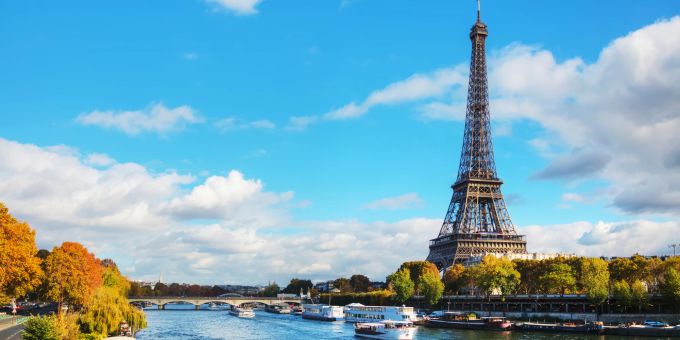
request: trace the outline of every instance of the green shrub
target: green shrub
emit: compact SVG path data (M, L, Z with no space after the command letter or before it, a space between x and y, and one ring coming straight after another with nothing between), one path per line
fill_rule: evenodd
M27 340L60 340L58 334L55 323L56 318L52 316L36 316L28 319L24 324L25 328L22 334L22 339Z

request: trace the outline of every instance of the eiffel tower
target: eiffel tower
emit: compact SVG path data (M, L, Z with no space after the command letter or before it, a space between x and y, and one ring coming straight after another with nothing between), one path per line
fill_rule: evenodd
M498 178L495 165L491 133L485 50L485 41L488 34L487 27L480 19L480 6L478 1L477 21L471 28L470 36L472 47L464 137L458 174L456 182L451 186L453 193L449 207L438 236L430 241L428 261L435 263L439 269L443 270L454 264L463 262L470 257L488 252L499 253L527 253L525 237L517 234L506 207L501 190L502 181Z

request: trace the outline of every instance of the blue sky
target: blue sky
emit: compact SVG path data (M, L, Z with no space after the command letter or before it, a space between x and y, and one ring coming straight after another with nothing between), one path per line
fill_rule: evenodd
M151 178L171 174L191 178L174 182L157 200L166 203L188 194L212 176L228 177L233 169L264 186L255 191L278 196L292 194L266 206L234 208L263 215L281 211L267 227L236 224L247 235L319 236L314 224L361 223L353 237L361 238L360 231L377 223L398 224L414 219L428 219L427 228L408 230L420 239L435 238L449 202L458 165L463 123L454 112L464 101L465 84L453 79L425 94L411 95L408 88L346 120L324 116L351 103L362 104L370 95L418 76L433 80L440 69L465 79L470 52L469 29L475 18L475 1L390 1L360 0L296 1L185 1L50 2L46 1L0 2L0 103L0 138L23 147L33 144L43 151L70 158L88 171L113 172L111 164L136 164ZM653 30L656 23L675 34L680 5L677 1L582 1L554 2L485 0L482 4L482 19L490 26L487 50L493 75L490 80L496 161L513 220L520 229L586 223L575 242L585 246L601 221L613 229L629 223L672 223L657 228L676 228L679 186L670 181L667 201L644 205L625 199L629 183L641 184L638 194L656 177L675 171L672 166L631 171L631 179L621 179L619 157L645 164L634 149L616 149L628 127L596 142L575 127L588 120L574 121L574 132L564 123L585 115L573 114L594 107L586 90L598 69L640 70L607 62L600 54L609 47L612 53L648 45L633 42L620 48L611 42L649 26L649 37L669 38ZM115 223L80 234L88 217L105 219L105 215L83 215L80 222L49 217L31 210L29 195L19 191L0 198L38 230L40 246L51 247L70 237L90 245L102 256L113 256L133 277L152 278L167 262L138 263L143 254L130 255L119 246L101 247L118 228ZM295 273L317 279L363 269L380 278L396 258L382 266L374 263L296 263ZM191 213L192 218L167 217L173 232L215 224L225 231L238 233L229 217ZM196 270L205 281L266 281L266 276L208 264ZM153 108L184 116L165 125L155 121L145 125L134 119L153 114ZM249 252L216 250L195 244L186 246L188 252L220 258ZM533 85L515 82L538 61L547 63L545 77L529 77ZM674 122L680 110L672 97L667 106L658 108L660 122ZM69 195L108 202L106 195L56 189L54 194L68 200ZM676 82L674 44L659 45L669 55L661 61L675 68L665 76ZM166 278L189 281L192 277L168 264ZM603 108L597 116L616 124L620 112ZM594 252L577 248L557 249L537 238L535 249ZM427 253L427 244L407 244L414 249L405 256L417 257ZM18 186L12 169L0 173L9 188ZM514 112L512 103L540 107L530 114ZM445 116L432 114L433 103L452 106ZM670 138L663 154L672 154L680 143ZM87 162L90 154L106 155L110 161ZM313 117L309 125L294 125L294 117ZM657 73L647 58L633 61ZM115 117L137 111L122 125ZM566 164L573 159L593 160L587 164ZM554 121L553 109L565 115L562 121ZM667 252L658 245L640 251ZM219 271L233 271L233 277L215 274ZM626 79L606 78L613 83L626 83ZM626 96L644 92L638 86ZM551 91L530 91L533 86ZM152 233L172 233L161 228ZM283 273L270 276L285 280Z

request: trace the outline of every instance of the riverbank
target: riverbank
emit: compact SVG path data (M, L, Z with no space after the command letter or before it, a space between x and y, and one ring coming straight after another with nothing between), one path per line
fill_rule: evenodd
M640 323L646 320L654 320L665 321L673 323L680 323L680 314L620 314L608 313L604 314L590 313L566 313L526 312L501 312L479 311L461 311L457 310L454 312L474 313L479 316L505 317L509 319L520 320L557 320L568 321L572 320L593 321L601 321L607 324L624 324L634 322Z

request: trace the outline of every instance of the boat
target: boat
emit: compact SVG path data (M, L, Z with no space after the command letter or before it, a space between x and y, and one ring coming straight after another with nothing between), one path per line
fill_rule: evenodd
M355 303L344 306L344 317L345 321L354 323L359 322L380 322L385 320L413 322L417 320L413 307L400 306L367 306Z
M248 308L234 306L229 312L231 315L243 318L251 318L255 316L255 315L252 309Z
M451 312L445 312L441 318L432 318L427 321L426 325L430 327L449 328L483 330L506 331L510 331L512 328L512 323L503 317L487 317L477 318L474 314L470 314Z
M281 304L276 304L268 305L265 307L265 311L270 313L279 314L290 314L291 312L290 306L287 304L283 303Z
M377 339L408 340L413 339L416 329L410 321L400 321L386 320L381 322L361 323L355 323L355 336L364 338Z
M296 306L292 308L292 314L297 315L302 315L306 309L301 306Z
M339 306L332 306L321 304L305 304L304 307L304 311L302 314L302 318L307 319L323 321L333 321L342 320L344 316L343 308Z
M680 325L670 326L666 323L661 323L661 322L653 324L646 322L641 325L632 324L632 325L609 326L605 326L604 334L609 335L635 336L654 337L680 337Z
M571 323L540 323L524 322L515 324L515 329L522 331L560 332L571 333L579 333L604 334L604 326L602 322L596 321L594 322L588 322L579 324Z

